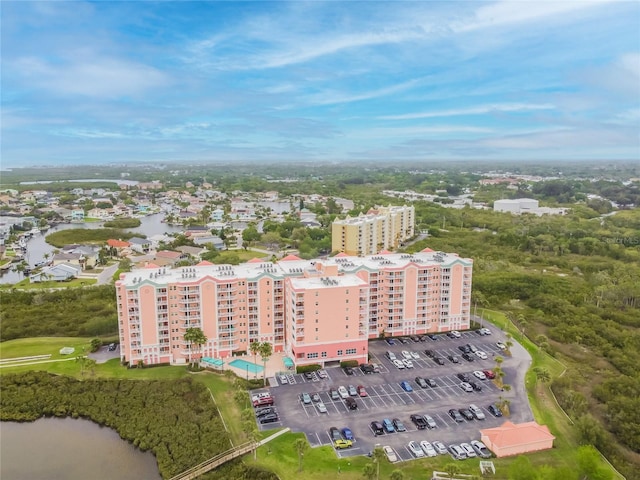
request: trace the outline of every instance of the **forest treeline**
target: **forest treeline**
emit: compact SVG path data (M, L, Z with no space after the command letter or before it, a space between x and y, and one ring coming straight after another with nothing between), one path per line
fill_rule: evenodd
M117 431L121 437L144 451L150 451L155 455L162 478L167 478L186 470L230 448L231 444L219 414L206 387L188 377L176 380L146 380L88 379L81 381L69 377L52 375L44 372L29 372L0 376L0 421L32 421L42 417L61 417L84 418ZM274 477L270 473L250 470L237 461L203 478L262 478L266 480ZM234 472L233 477L228 477L229 472Z

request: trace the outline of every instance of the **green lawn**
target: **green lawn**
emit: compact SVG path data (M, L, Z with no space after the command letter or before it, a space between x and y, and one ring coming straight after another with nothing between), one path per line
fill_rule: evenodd
M96 279L81 278L63 282L49 281L43 282L31 283L28 278L14 284L1 284L0 289L10 290L14 288L24 290L53 289L72 288L94 285L98 282Z

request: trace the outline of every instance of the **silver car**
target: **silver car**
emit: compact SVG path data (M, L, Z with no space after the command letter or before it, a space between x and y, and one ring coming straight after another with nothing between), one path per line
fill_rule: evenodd
M453 444L449 446L449 451L454 459L457 460L462 460L467 458L467 456L465 452L459 445Z
M472 446L468 443L461 443L460 446L461 449L464 450L465 454L466 454L467 458L472 458L477 456L476 452L475 451Z
M432 442L432 444L437 453L442 455L443 454L447 454L447 449L445 445L441 442L437 440L436 440Z

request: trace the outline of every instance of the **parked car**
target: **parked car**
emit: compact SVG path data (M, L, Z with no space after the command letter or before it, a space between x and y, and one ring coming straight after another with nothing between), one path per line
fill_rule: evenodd
M418 386L422 388L427 388L428 386L428 385L426 381L423 377L419 377L419 376L415 378L415 381Z
M433 357L433 361L434 361L439 365L443 365L445 364L444 360L440 357Z
M280 384L289 384L288 379L286 375L280 375L278 378Z
M353 385L349 385L348 388L348 392L350 396L358 396L358 393L356 387Z
M469 362L473 362L474 361L474 357L469 353L463 353L462 356L462 358Z
M368 394L364 386L361 385L357 387L357 392L360 397L367 397L368 395Z
M316 403L321 401L321 398L319 394L318 393L314 393L313 395L312 393L312 400L315 404Z
M395 367L399 369L403 369L405 368L405 364L402 361L398 359L394 359L392 362Z
M488 357L486 353L483 351L479 350L475 352L475 355L479 358L483 360L486 360Z
M479 407L474 404L469 405L469 410L477 420L483 420L486 418L485 415Z
M424 457L425 453L424 452L420 446L417 441L413 441L409 442L408 447L409 451L417 458L419 458Z
M274 402L273 398L269 396L270 397L262 397L257 399L252 402L254 408L257 407L273 406Z
M486 328L481 328L480 330L482 331L484 335L491 335L492 333L490 329Z
M473 458L477 456L476 452L470 444L465 442L460 444L460 448L464 451L468 459L469 458Z
M467 382L463 382L460 384L460 388L464 390L465 392L470 393L468 392L473 392L473 387Z
M467 344L468 347L471 353L474 353L478 351L479 349L473 345L471 344Z
M353 446L353 442L350 440L341 440L343 439L334 441L334 447L337 449L343 449L350 448Z
M411 335L410 338L412 341L418 343L420 340L420 338L416 335Z
M411 385L407 381L403 381L399 383L401 384L400 385L403 390L407 392L413 392L413 389Z
M259 423L262 424L274 423L279 421L279 418L277 414L273 413L260 417L259 419Z
M108 347L108 351L115 351L117 347L117 344L115 343L110 343Z
M464 419L457 409L450 409L448 412L448 413L452 419L456 422L460 423L464 422Z
M338 440L342 440L342 436L339 429L336 427L330 427L329 431L329 435L332 441L334 442Z
M320 402L316 404L316 407L320 413L328 413L325 404L322 402Z
M342 435L344 438L344 439L353 441L354 439L354 437L352 431L347 427L343 427L341 431Z
M436 424L435 420L429 415L425 414L423 417L425 420L427 424L427 427L430 429L436 428L437 425Z
M338 391L336 389L332 388L329 391L329 395L332 400L338 400L340 399L340 395Z
M300 395L300 399L304 405L309 404L312 402L311 397L308 393L305 392Z
M415 359L420 359L420 356L418 352L412 351L410 352L412 359L417 360Z
M464 373L459 373L455 376L457 376L457 378L465 382L467 382L469 379L468 375Z
M457 460L462 460L467 458L467 456L465 452L459 445L453 444L449 446L449 453L450 451L452 457Z
M447 449L445 445L441 442L437 440L436 440L432 442L432 444L434 448L437 452L439 454L445 454L447 453Z
M420 442L420 445L422 449L426 456L430 457L434 457L438 455L435 449L431 443L425 440L424 440Z
M317 372L316 370L316 374L320 379L324 379L328 378L328 375L326 371L324 370L318 370Z
M350 376L354 375L354 373L353 368L349 367L344 367L344 369L343 370L346 375Z
M494 404L492 404L488 406L487 409L490 413L496 417L501 417L503 416L502 411Z
M398 462L398 458L395 452L392 447L388 446L383 446L383 450L387 458L390 463Z
M389 419L384 418L382 422L382 425L386 433L393 433L395 432L395 428L392 421Z
M415 424L417 429L419 430L423 430L427 428L427 423L424 417L420 415L414 414L413 413L410 417L411 421Z
M458 410L459 412L465 420L469 421L473 421L475 417L474 416L468 409L464 408L461 408Z
M453 336L455 338L461 338L461 335L459 331L458 331L455 330L450 332Z
M483 370L483 374L484 373L486 378L490 379L494 379L496 377L495 373L491 370Z
M306 380L313 380L314 378L314 374L311 372L304 372L303 375Z
M388 350L385 354L390 361L392 361L396 360L397 357L396 356L393 352L389 351Z
M400 343L404 344L408 344L409 342L408 338L404 337L400 337L399 339Z
M263 416L276 413L276 409L273 407L263 407L265 408L260 408L255 411L255 415L258 417L263 417Z
M427 378L425 379L428 386L432 387L432 388L437 386L437 384L435 380L430 378Z
M384 433L383 425L378 421L374 421L370 423L370 427L374 434L375 435L383 435Z
M458 346L458 349L464 353L470 353L471 351L468 344L466 345L462 345Z
M392 338L388 338L385 340L388 345L395 345L396 343L394 339Z
M476 440L469 442L479 457L485 458L489 458L493 455L491 453L483 442Z
M496 342L496 346L501 350L506 350L507 348L505 344L501 342Z
M345 404L349 410L357 410L358 407L355 399L351 397L347 397L345 400Z
M412 361L408 359L403 359L402 362L406 368L413 368L414 366Z
M435 352L429 349L427 349L423 351L427 357L432 358L435 354Z
M483 371L476 370L478 371L474 371L473 374L477 379L482 380L486 380L487 378Z
M401 354L404 359L409 359L409 361L412 357L409 351L403 350L401 353Z
M403 423L399 418L394 418L393 420L393 424L397 432L405 432L407 431L406 428Z
M459 363L459 359L457 355L456 355L450 354L452 355L448 355L448 359L453 363Z
M375 370L373 365L369 364L364 364L360 366L361 371L365 374L370 374L374 373Z
M469 383L474 391L478 391L478 392L482 391L482 387L478 382L472 381L467 382Z
M338 392L341 398L344 399L349 397L349 393L345 386L339 386L338 388Z

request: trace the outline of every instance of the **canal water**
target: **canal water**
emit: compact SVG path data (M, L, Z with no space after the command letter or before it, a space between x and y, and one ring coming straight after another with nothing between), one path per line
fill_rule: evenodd
M32 268L38 263L44 261L44 255L48 254L50 259L53 254L53 250L57 248L45 242L45 236L56 231L68 229L88 228L90 229L103 228L103 222L96 223L66 224L60 224L42 233L34 235L27 243L27 254L26 259ZM126 229L127 231L139 233L149 237L159 234L180 232L183 229L179 226L173 226L162 222L164 215L160 213L147 216L140 218L142 224L138 227L130 229ZM0 271L0 283L5 284L17 283L25 278L24 274L14 271L12 269Z
M4 422L0 423L0 479L5 480L99 480L103 479L134 480L161 480L155 457L150 453L141 451L122 439L114 430L102 427L88 420L72 419L48 418L26 423Z

